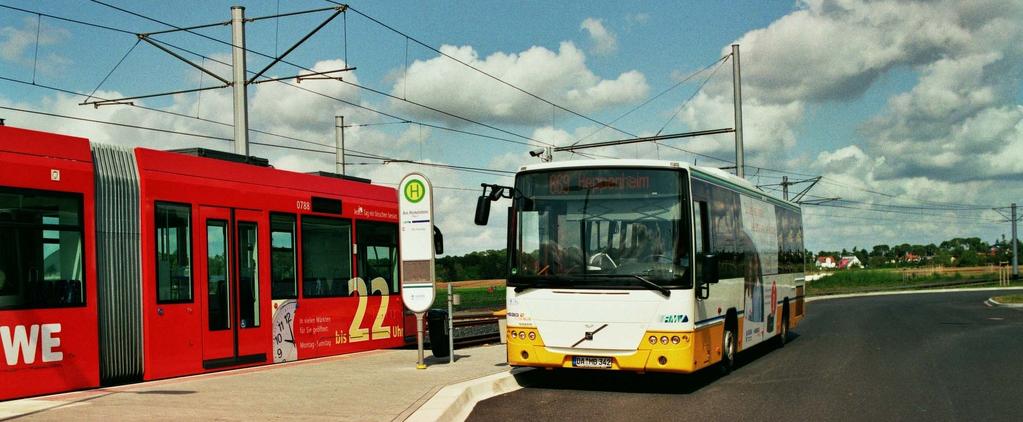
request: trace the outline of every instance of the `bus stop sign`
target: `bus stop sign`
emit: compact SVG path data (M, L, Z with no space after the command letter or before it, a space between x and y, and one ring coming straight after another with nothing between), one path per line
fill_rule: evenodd
M426 312L432 305L435 298L435 275L434 264L435 254L434 245L432 185L424 175L417 173L411 173L402 180L399 186L399 234L402 283L402 297L406 308L413 312L419 313Z

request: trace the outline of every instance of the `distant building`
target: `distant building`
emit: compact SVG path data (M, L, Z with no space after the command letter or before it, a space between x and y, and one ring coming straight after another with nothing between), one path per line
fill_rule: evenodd
M837 267L837 263L835 257L831 256L821 256L817 258L816 267L820 269L833 269Z
M905 263L906 262L917 263L921 261L921 257L912 253L913 252L906 252L906 253L903 259Z
M860 260L855 256L843 256L839 261L837 265L837 269L844 269L851 268L855 267L862 268L863 266Z

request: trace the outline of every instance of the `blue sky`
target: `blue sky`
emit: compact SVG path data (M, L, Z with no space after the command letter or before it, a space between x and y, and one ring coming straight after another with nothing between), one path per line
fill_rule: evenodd
M806 207L807 247L816 250L899 242L930 243L956 236L978 236L990 241L1008 230L988 208L1023 201L1023 113L1020 86L1022 6L1013 1L945 2L879 2L806 0L767 2L352 2L352 8L549 100L606 123L718 59L732 42L741 42L747 164L798 174L824 175L826 179L811 194L846 199L841 208ZM503 132L446 117L336 81L305 81L301 86L408 119L514 141L569 143L595 131L598 126L483 77L355 13L336 19L288 57L289 61L322 71L343 66L346 33L348 65L358 67L344 79L500 128ZM89 94L137 41L134 36L42 17L37 44L37 15L0 8L0 76ZM529 160L528 147L414 124L351 128L346 134L351 149L390 157L507 170ZM423 170L445 189L438 193L440 218L453 253L502 246L503 216L484 229L471 225L469 210L479 182L510 182L509 178L353 158L352 173L394 184L405 171ZM250 89L250 127L324 144L333 142L333 115L345 114L347 124L370 124L394 120L282 85L264 84ZM670 117L712 72L706 71L613 125L637 136L665 132L731 127L731 63L725 63L675 118ZM230 127L122 106L94 108L75 105L83 99L10 81L0 81L0 105L230 137ZM210 86L214 80L144 43L135 47L97 93L108 98ZM228 20L230 5L244 5L248 18L330 6L323 1L206 1L108 2L172 24L185 26ZM98 141L162 148L198 146L229 149L230 143L118 129L2 110L10 125L74 134ZM89 2L0 0L1 4L138 32L162 31L168 27ZM247 47L270 54L284 50L331 13L323 12L247 24ZM143 105L219 121L231 121L228 89L137 101ZM331 169L333 159L323 154L256 146L253 153L271 158L279 167L296 170ZM675 159L715 166L728 165L664 147L645 145L601 151L610 156ZM157 39L215 59L228 60L227 46L188 33L158 35ZM725 159L734 158L730 134L665 144ZM752 181L766 185L776 183L783 173L748 169ZM310 147L277 137L253 134L252 141ZM295 75L299 70L281 63L267 73L276 77ZM595 141L627 137L606 128L587 139ZM227 26L199 31L220 40L230 40ZM250 53L249 70L260 70L268 60ZM209 67L227 77L226 70L208 62Z

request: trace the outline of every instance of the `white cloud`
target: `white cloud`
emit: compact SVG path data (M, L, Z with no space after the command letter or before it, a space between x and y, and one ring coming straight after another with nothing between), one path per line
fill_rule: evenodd
M589 113L608 107L631 103L644 98L649 90L644 74L634 70L623 73L614 79L602 79L586 67L585 54L570 42L562 42L557 52L536 46L519 53L496 52L482 59L471 46L441 46L441 51L522 89L582 113ZM417 60L409 66L407 74L400 76L393 86L392 95L424 103L445 111L475 120L485 120L491 123L538 124L550 122L552 113L551 107L523 93L502 84L446 57L436 57L428 60ZM394 100L391 104L405 114L425 118L445 119L454 125L466 123Z
M741 45L744 136L748 163L786 169L781 163L801 164L797 171L822 173L826 179L810 193L873 203L915 204L941 202L983 206L998 205L1023 196L1023 187L1016 183L1023 175L1023 105L1019 105L1020 76L1023 66L1023 2L998 0L972 2L944 1L877 2L854 0L805 0L793 12L760 29L748 32L736 41ZM845 209L807 208L808 247L870 246L876 243L933 241L956 236L997 232L999 226L983 219L986 212L978 211L966 218L947 211L936 212L946 218L878 213ZM862 141L837 141L833 150L808 158L799 140L808 113L836 102L858 102L877 82L897 72L899 82L885 81L888 88L904 83L906 72L915 76L904 91L891 94L885 107L859 124ZM683 112L680 120L693 130L732 126L732 88L730 78L710 82ZM686 148L727 158L734 152L731 135L689 141ZM824 217L823 213L853 215L861 220ZM873 192L891 193L890 198Z
M379 184L396 184L407 172L416 171L426 174L435 184L435 204L439 227L444 231L448 254L462 254L479 249L504 247L506 217L502 207L496 205L489 226L479 227L472 224L472 213L478 192L474 190L448 189L476 186L483 182L511 184L511 179L401 163L382 165L375 160L348 156L348 174L369 178ZM250 89L250 128L291 136L319 144L315 145L257 133L250 133L250 141L333 152L334 138L334 116L340 114L349 117L351 122L371 122L380 120L379 116L325 97L277 84L259 84ZM96 142L161 149L200 147L232 151L232 142L190 137L11 112L6 117L9 125L88 138ZM123 106L110 106L97 108L78 106L82 98L61 94L46 97L38 103L14 102L0 94L0 104L92 119L232 138L233 132L230 127ZM403 129L399 126L386 126L387 131L372 127L357 126L345 129L347 149L399 159L420 160L422 152L426 162L435 162L436 152L431 150L432 128L409 125ZM303 172L335 170L334 155L250 145L251 154L268 158L277 169ZM203 92L201 117L231 123L232 105L231 90L226 89ZM366 105L353 87L328 80L302 81L301 86L358 104ZM196 95L173 96L166 110L193 115L196 108ZM311 67L319 71L345 67L341 60L324 60ZM512 169L527 156L523 153L517 160L510 156L499 168ZM125 93L101 90L96 96L102 98L121 98ZM345 74L345 80L358 81L358 74Z
M639 25L643 25L647 24L650 18L650 14L641 12L639 13L631 13L626 15L626 21L629 25L634 26Z
M609 30L605 27L602 19L587 18L580 24L580 29L584 30L588 33L592 45L591 52L596 55L607 56L617 51L617 39L614 33Z
M54 74L57 70L69 65L71 61L61 55L43 50L42 54L36 59L36 44L41 47L54 45L62 42L70 38L70 32L64 28L47 25L30 17L22 19L22 27L8 26L0 28L0 59L26 67L36 66L38 71L47 74Z
M891 97L886 109L862 125L867 142L865 154L889 158L890 165L879 170L878 177L920 176L946 180L1008 176L1017 166L985 160L986 154L998 157L1015 150L1022 135L1015 129L1022 119L1014 97L1020 87L1018 75L1023 69L1023 30L1014 23L1023 18L1023 3L999 1L961 3L954 1L924 2L887 2L806 0L798 9L763 28L748 32L737 41L741 45L744 139L750 161L763 163L783 159L793 151L806 111L824 103L856 101L882 76L896 69L914 69L920 76L912 90ZM721 78L708 85L685 110L681 120L694 130L732 126L732 90L730 78ZM725 141L694 143L694 147L708 153L726 154L733 147ZM728 54L731 47L724 47L721 54Z

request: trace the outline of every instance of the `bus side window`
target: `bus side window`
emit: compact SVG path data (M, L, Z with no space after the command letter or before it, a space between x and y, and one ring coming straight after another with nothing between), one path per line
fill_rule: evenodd
M701 258L710 252L710 247L708 221L708 206L706 201L698 201L694 203L694 221L695 261L695 276L698 281L702 278Z

